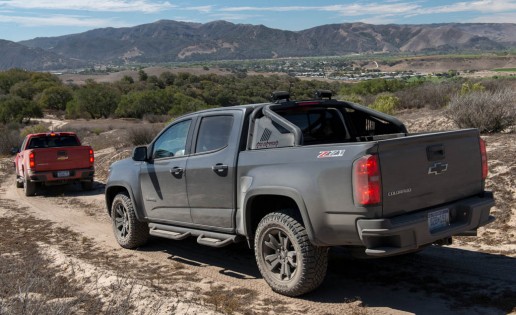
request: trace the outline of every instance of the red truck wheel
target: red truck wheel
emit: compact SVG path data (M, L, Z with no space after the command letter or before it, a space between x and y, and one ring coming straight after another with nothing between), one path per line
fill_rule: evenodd
M29 180L25 174L23 185L25 196L34 196L36 192L36 183L30 181L30 178Z

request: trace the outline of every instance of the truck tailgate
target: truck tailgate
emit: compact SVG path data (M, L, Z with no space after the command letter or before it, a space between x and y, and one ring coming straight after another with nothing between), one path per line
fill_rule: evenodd
M49 148L33 149L35 156L35 165L36 163L35 171L39 172L46 171L69 170L86 168L90 167L89 159L90 157L89 152L90 148L86 146L78 146L74 147L63 147Z
M479 132L475 129L416 135L395 139L380 141L378 145L382 184L383 216L388 217L446 203L477 194L483 191L482 174L482 165L479 141Z

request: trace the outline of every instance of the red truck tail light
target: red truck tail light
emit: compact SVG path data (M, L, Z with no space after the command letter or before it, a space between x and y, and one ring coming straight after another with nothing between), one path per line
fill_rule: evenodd
M91 148L89 151L89 161L92 166L94 163L94 152Z
M353 163L353 188L354 200L356 204L364 206L380 204L382 200L381 181L379 162L377 155L367 155L360 158Z
M480 138L480 147L482 163L482 179L485 180L486 180L488 173L487 153L486 148L486 144L484 140Z
M34 152L30 152L29 157L29 168L31 169L35 167L35 156Z

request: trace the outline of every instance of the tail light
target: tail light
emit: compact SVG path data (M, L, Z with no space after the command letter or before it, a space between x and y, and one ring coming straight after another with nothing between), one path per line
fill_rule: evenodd
M34 152L30 152L29 155L29 168L32 169L35 167L35 154Z
M381 181L379 162L377 155L366 155L357 160L353 164L353 191L355 204L365 206L380 204L382 200Z
M482 180L486 180L488 173L487 153L486 150L486 144L484 140L480 138L480 148L482 163Z
M93 149L89 149L89 161L90 165L93 165L94 163L94 153Z

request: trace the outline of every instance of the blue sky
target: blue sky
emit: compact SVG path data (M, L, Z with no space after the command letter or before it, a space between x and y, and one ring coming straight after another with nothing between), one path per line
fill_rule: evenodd
M226 20L234 23L253 24L262 24L269 27L295 31L325 24L360 22L375 24L421 24L451 22L467 23L474 22L516 23L516 0L478 0L474 1L438 0L419 0L415 1L395 0L339 0L296 1L292 0L280 1L258 0L222 1L214 2L201 0L26 0L0 0L0 39L16 41L45 36L55 36L83 32L91 29L107 27L125 27L154 22L161 19L168 19L182 21L204 23L216 20Z

